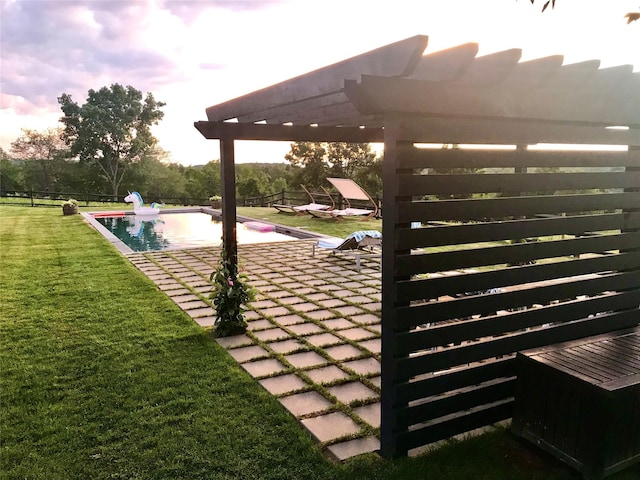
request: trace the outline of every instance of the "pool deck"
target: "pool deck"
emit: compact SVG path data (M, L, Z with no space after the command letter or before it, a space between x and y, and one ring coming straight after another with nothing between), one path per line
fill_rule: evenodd
M243 245L238 246L241 270L249 276L249 283L256 288L257 296L246 315L249 326L247 334L217 339L218 343L295 417L317 442L325 454L339 461L379 449L378 431L380 426L381 278L380 258L363 258L361 271L357 271L354 259L321 251L312 256L312 239L263 244ZM215 321L215 311L209 296L212 289L209 278L219 258L220 246L194 249L131 253L126 256L199 325L209 329Z

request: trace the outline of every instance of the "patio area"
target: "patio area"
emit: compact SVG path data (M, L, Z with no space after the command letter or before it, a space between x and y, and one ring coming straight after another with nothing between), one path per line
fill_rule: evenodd
M378 430L380 426L381 278L379 259L362 258L362 268L358 272L353 258L336 256L324 251L312 255L312 241L305 240L265 244L239 245L240 266L258 292L246 316L249 325L248 334L218 339L218 343L228 350L229 354L291 413L317 441L327 454L338 460L379 449ZM195 249L131 254L127 257L196 322L203 327L213 326L215 311L208 296L211 290L209 276L219 259L219 246Z

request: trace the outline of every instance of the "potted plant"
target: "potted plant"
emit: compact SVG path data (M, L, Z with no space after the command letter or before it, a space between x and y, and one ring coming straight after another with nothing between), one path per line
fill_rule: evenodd
M236 263L230 261L224 249L222 249L221 256L216 270L211 274L210 278L213 284L213 290L209 297L213 300L216 311L216 319L214 323L215 336L222 337L241 334L246 332L247 326L243 313L247 308L247 303L255 299L254 289L246 283L247 279L246 275L238 272Z
M210 197L209 198L211 208L219 209L221 208L221 204L222 198L223 197L215 195Z
M78 201L74 199L68 199L68 200L62 203L63 215L70 215L77 214L78 212Z

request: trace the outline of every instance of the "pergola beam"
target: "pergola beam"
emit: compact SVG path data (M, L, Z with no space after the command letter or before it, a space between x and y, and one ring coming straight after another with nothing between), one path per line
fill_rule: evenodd
M281 141L334 142L370 143L383 141L383 128L335 127L331 127L300 125L253 124L225 122L199 121L194 123L195 128L207 139L261 140Z

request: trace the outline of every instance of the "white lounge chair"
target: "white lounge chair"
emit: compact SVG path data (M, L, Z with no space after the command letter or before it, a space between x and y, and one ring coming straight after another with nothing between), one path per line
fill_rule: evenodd
M325 193L315 194L317 196L327 197L331 203L331 205L317 203L313 194L302 185L301 186L310 198L310 203L302 205L296 205L274 204L272 206L282 213L292 213L298 215L302 215L309 211L327 211L332 210L335 206L332 196L323 188Z
M331 250L331 254L342 254L355 257L356 263L356 268L359 273L361 266L361 258L381 258L382 236L380 232L373 230L368 231L358 231L351 234L343 239L332 237L321 239L317 242L313 244L313 251L312 255L315 256L316 248Z
M326 179L332 184L344 199L347 205L345 209L319 210L309 210L308 213L315 217L322 218L331 218L338 219L350 217L369 218L374 217L378 211L377 205L370 195L355 182L351 179L333 178ZM357 208L351 207L350 200L354 200L367 201L371 206L371 208Z

